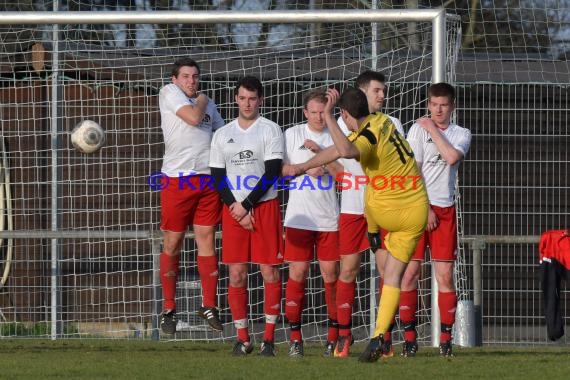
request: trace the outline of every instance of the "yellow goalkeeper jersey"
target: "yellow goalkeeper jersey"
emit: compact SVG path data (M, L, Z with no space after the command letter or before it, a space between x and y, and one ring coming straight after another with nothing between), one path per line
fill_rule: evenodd
M368 179L365 195L365 207L367 213L380 213L385 210L403 209L428 203L428 199L426 189L411 148L407 141L397 130L395 126L387 115L378 112L368 116L363 122L359 130L349 136L350 141L356 146L360 153L360 163L364 172Z

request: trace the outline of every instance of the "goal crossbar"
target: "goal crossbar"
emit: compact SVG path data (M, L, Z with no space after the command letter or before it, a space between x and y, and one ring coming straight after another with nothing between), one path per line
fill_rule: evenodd
M300 11L296 10L246 11L145 11L138 12L118 11L87 12L85 11L67 12L0 12L0 25L26 24L33 25L44 25L49 24L60 25L77 23L100 24L119 24L123 23L132 24L208 24L243 23L269 23L278 24L311 23L388 22L432 22L433 43L432 47L433 61L432 81L435 83L445 81L446 40L445 31L446 17L455 17L447 15L444 8L436 9L417 9L395 10L372 9L366 10L314 10Z
M445 9L410 9L406 10L315 10L311 11L285 10L257 11L143 11L139 12L121 11L112 11L90 12L81 11L59 12L0 12L0 24L6 25L13 24L67 24L71 23L112 24L122 23L145 24L159 23L164 24L205 24L228 23L314 23L329 22L334 23L367 22L420 21L431 21L439 17L445 18Z

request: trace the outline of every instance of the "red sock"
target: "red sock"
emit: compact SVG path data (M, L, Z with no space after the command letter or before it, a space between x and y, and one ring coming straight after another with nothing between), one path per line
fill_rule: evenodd
M330 319L337 320L336 293L337 285L337 281L332 282L324 283L325 287L325 300L327 307L328 315Z
M404 339L407 341L417 341L417 333L415 328L416 322L416 316L418 301L418 293L417 289L407 291L402 291L400 294L400 302L399 311L400 319L404 328Z
M274 333L278 317L280 313L281 307L282 285L280 280L273 283L264 282L264 297L265 327L263 340L273 342L274 340Z
M303 310L305 287L305 281L299 282L293 280L289 278L286 285L285 298L285 314L290 324L299 324L300 327L302 308ZM300 329L291 329L291 341L302 341L302 334Z
M217 295L218 271L218 261L216 256L197 256L197 266L202 288L202 303L204 307L216 307L217 305L216 299Z
M329 342L338 340L339 328L338 324L336 296L337 281L332 282L324 283L325 289L325 301L327 306L327 310L329 319L327 340Z
M248 296L246 287L234 287L230 285L228 288L228 302L232 316L237 332L238 340L245 341L243 342L249 341L248 325L247 320L247 304Z
M451 330L453 325L455 321L455 317L457 304L457 300L456 291L450 292L438 292L438 303L440 314L441 327L440 340L440 344L451 340Z
M175 310L176 308L175 300L177 279L179 272L180 255L171 256L162 251L159 258L160 263L160 267L159 271L161 280L164 301L163 310Z
M337 307L337 316L339 327L339 336L348 336L350 333L352 318L352 312L354 301L356 284L353 282L348 283L338 280L337 285L336 299Z

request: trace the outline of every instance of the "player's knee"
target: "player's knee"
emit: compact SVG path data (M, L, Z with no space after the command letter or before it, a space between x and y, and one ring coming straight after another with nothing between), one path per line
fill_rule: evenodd
M269 283L274 283L280 281L280 276L279 271L277 267L268 265L268 266L262 265L260 269L264 282Z
M401 285L401 289L405 290L418 288L417 287L417 284L419 279L419 275L418 277L413 277L405 276L402 278Z
M337 281L338 277L338 274L335 272L322 272L321 275L325 283L331 283Z
M229 281L231 286L236 287L242 287L246 285L247 283L247 272L245 271L234 271L229 273Z
M358 269L352 268L343 268L340 273L339 275L339 279L343 282L347 283L355 281L356 278L358 273Z
M181 249L180 245L174 243L168 244L165 242L163 245L163 247L162 252L163 252L170 256L179 256Z
M302 282L306 280L308 273L302 270L291 270L291 268L289 268L289 278L294 281L298 282Z
M421 262L412 260L408 265L402 279L402 288L415 288L415 284L419 281L421 272Z
M453 275L452 273L441 273L443 274L438 274L437 273L436 278L438 285L440 291L444 291L446 292L455 290L454 286Z

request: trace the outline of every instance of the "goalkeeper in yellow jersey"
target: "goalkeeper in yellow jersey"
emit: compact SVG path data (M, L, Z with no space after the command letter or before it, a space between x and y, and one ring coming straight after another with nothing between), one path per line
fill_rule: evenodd
M325 149L304 164L292 165L284 175L298 175L312 168L334 161L340 157L358 159L367 178L360 179L366 182L365 205L365 212L368 222L369 236L372 247L378 247L380 240L378 226L386 230L385 245L389 254L386 260L384 284L381 293L379 309L374 332L366 349L360 356L359 360L365 362L374 362L380 357L384 334L388 329L398 309L402 276L426 227L428 211L428 199L425 187L411 149L407 141L403 138L387 115L379 112L370 115L366 97L359 89L351 88L340 94L336 89L330 88L327 92L327 103L325 109L325 120L335 145ZM333 114L335 104L340 108L342 119L353 133L347 138L338 126Z

